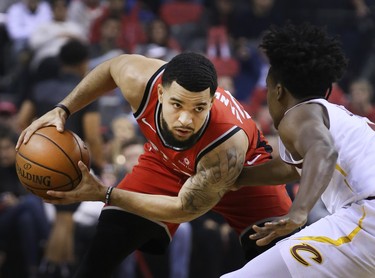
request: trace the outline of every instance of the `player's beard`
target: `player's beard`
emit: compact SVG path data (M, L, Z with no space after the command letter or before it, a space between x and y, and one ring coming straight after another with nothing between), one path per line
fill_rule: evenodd
M184 150L190 148L199 138L199 136L200 132L192 134L188 139L184 140L180 140L176 139L169 127L167 123L163 118L161 114L160 118L161 120L161 133L164 139L169 146L175 148Z

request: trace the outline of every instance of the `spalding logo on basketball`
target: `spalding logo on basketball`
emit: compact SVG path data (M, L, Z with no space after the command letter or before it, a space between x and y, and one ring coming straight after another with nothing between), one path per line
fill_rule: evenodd
M51 176L48 175L46 176L37 175L32 173L33 169L32 170L32 165L29 163L25 163L22 168L17 164L16 163L17 172L18 176L25 180L25 179L30 182L35 183L33 184L43 185L47 187L50 187L51 183Z
M80 183L82 176L81 172L78 167L78 163L81 159L89 168L90 160L90 154L87 147L79 136L69 130L59 133L54 126L41 128L34 133L27 144L22 144L19 149L16 156L16 166L18 178L26 189L36 195L46 199L53 198L45 193L48 190L68 191L74 189Z

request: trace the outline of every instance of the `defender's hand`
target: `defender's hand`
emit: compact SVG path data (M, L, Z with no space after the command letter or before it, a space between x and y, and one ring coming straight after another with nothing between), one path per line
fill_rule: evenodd
M256 240L257 246L264 246L268 244L277 238L287 235L293 232L298 229L306 223L307 219L307 215L303 215L301 214L297 216L296 214L292 215L290 213L282 217L277 218L271 222L266 222L263 227L255 225L252 228L256 233L249 236L250 240Z

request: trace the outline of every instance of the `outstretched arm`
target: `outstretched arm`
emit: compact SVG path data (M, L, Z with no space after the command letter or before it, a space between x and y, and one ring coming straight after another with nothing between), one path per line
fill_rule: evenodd
M245 158L247 146L247 139L244 132L240 131L225 142L204 156L198 164L196 174L188 179L182 187L177 197L171 196L145 194L117 189L113 189L111 196L111 205L117 206L127 211L155 221L163 221L179 223L189 221L196 218L209 210L216 205L225 193L230 190L242 169ZM47 201L57 204L65 204L82 201L104 201L106 189L99 180L90 174L84 164L80 161L79 166L83 173L83 177L82 181L75 190L67 192L48 191L51 196L63 198L59 200Z
M73 114L101 96L117 87L121 89L123 95L135 112L141 103L146 84L150 78L165 62L160 60L147 58L139 55L122 55L106 61L95 68L85 77L61 103L67 107L71 114ZM60 108L55 108L44 115L35 121L21 132L16 148L17 150L22 143L27 143L34 132L41 127L51 125L56 126L58 131L63 131L67 116L66 111Z
M265 163L260 164L253 166L244 167L239 177L236 182L237 187L251 186L274 185L282 184L297 181L300 177L294 166L286 164L279 156Z

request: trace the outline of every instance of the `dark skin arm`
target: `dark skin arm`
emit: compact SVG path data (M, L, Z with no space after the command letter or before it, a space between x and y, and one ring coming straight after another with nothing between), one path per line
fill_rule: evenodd
M258 246L266 245L276 238L290 233L306 223L308 214L328 185L332 177L335 167L338 154L335 150L333 140L329 131L327 116L325 109L320 104L304 104L289 111L281 121L278 127L279 134L284 144L296 160L304 158L299 190L288 214L272 222L265 223L264 227L253 226L256 233L249 237L257 242Z
M244 167L239 177L236 182L238 187L249 186L275 185L298 181L300 177L294 166L285 163L279 156L267 162L253 166Z

